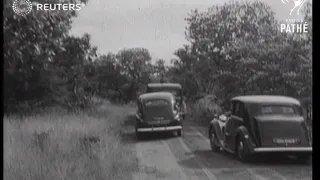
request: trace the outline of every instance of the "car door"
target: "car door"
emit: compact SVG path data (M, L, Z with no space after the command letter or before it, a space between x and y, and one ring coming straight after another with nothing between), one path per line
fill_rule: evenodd
M237 133L237 128L241 126L243 123L243 118L245 109L243 103L238 101L234 101L233 106L234 106L232 114L228 123L228 126L226 130L228 131L228 146L230 150L235 150L235 146L236 144L235 140Z
M230 149L235 150L236 142L237 129L242 125L243 125L244 120L245 110L244 103L238 101L236 104L236 110L234 115L232 115L232 117L233 121L232 126L230 131L231 143Z
M140 100L137 101L137 106L136 115L140 117L141 119L142 117L142 109Z
M230 102L231 108L230 106L231 114L231 118L230 116L226 122L225 129L225 135L226 145L227 145L229 149L232 142L231 133L233 125L234 118L232 118L236 111L236 101L232 101Z

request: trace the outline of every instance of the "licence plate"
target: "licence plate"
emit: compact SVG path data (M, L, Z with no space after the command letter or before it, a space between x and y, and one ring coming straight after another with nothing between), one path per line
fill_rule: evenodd
M160 121L149 121L148 124L151 125L156 125L163 124L167 124L171 121L167 120L160 120L162 121L158 120Z
M300 141L299 140L298 138L274 138L273 141L274 143L279 144L296 144Z

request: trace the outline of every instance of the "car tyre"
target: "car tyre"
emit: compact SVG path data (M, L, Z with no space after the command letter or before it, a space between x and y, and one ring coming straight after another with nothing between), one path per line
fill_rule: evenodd
M177 132L177 136L180 137L182 136L182 130L178 130Z
M244 138L238 138L237 142L236 151L237 158L243 162L248 162L250 160L249 155L246 151L248 150L246 149L248 149L246 144L243 139Z
M219 152L220 150L220 148L217 144L217 142L218 140L214 131L210 130L209 139L210 137L210 142L211 150L214 152Z

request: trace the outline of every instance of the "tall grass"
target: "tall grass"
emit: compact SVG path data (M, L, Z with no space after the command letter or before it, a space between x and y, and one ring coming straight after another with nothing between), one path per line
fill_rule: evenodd
M214 96L210 95L207 95L205 96L194 103L189 103L187 109L188 110L187 119L191 120L199 124L203 125L207 125L213 118L216 113L218 114L222 112L222 109L217 101L218 100L215 100Z
M110 104L103 104L89 111L70 114L62 111L57 111L40 115L25 118L21 120L15 117L4 117L4 179L9 180L17 180L21 179L28 180L55 180L59 179L78 180L93 180L130 179L130 175L136 162L135 156L130 148L130 144L121 143L121 135L119 133L123 123L126 119L133 107L122 107Z

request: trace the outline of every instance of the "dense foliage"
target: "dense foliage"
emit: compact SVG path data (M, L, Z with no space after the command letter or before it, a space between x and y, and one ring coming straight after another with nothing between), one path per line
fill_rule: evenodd
M269 7L261 2L244 3L236 2L226 4L222 6L214 6L204 12L193 11L186 20L188 24L186 34L187 38L190 43L176 51L178 59L174 60L174 66L171 70L172 79L181 83L186 87L186 94L191 98L207 94L214 94L224 101L232 96L242 94L278 94L299 97L311 96L312 78L312 35L311 30L312 25L311 4L307 4L305 10L305 19L309 24L309 34L297 34L281 33L279 29L280 23L275 18L274 14Z
M33 11L25 17L15 15L12 10L12 1L8 0L4 2L4 74L5 86L4 90L5 112L12 112L24 109L19 105L23 104L30 108L55 104L63 105L69 108L85 107L90 104L91 97L98 96L104 97L114 101L127 102L135 100L137 94L144 92L147 83L163 81L181 83L185 90L185 94L189 100L195 100L212 93L221 100L240 94L280 94L298 97L310 96L312 84L312 18L311 5L307 3L305 10L305 19L309 24L309 34L292 34L280 33L280 26L270 8L261 2L245 3L234 2L219 6L213 6L205 12L192 11L186 19L187 25L186 37L190 43L175 51L176 59L172 60L172 66L165 66L165 60L161 59L152 64L149 51L145 48L124 49L116 53L109 53L105 55L96 55L97 47L90 45L90 35L85 34L81 37L76 37L69 34L73 19L77 14L71 11Z

